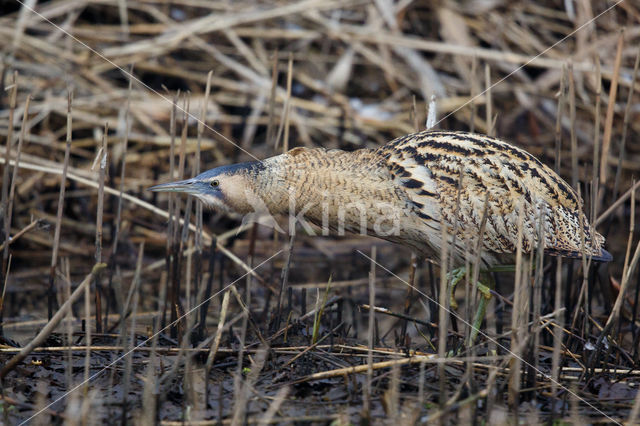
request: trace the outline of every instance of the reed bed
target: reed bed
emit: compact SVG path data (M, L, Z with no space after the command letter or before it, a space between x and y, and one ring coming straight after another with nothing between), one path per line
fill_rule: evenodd
M492 1L488 2L334 1L91 1L55 0L48 2L5 0L0 18L2 85L0 92L1 244L0 295L0 421L5 423L238 424L458 423L637 422L640 414L639 242L636 232L640 162L640 83L638 79L640 8L633 1ZM426 126L428 108L434 127L494 134L524 148L557 171L583 195L587 216L607 238L612 264L521 254L515 272L495 273L497 285L476 345L465 347L478 294L463 282L456 289L457 310L450 306L446 270L391 243L360 236L318 237L299 229L284 236L272 228L205 210L192 199L161 196L144 190L154 184L187 177L216 166L272 156L297 146L354 149L372 147Z

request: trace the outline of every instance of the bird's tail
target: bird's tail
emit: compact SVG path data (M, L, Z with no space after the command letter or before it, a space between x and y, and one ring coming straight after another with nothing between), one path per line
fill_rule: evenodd
M556 256L569 258L580 259L583 257L583 253L578 251L565 250L555 249L546 249L544 253L552 256ZM606 250L601 248L596 251L589 253L592 260L600 262L609 262L613 260L613 256Z

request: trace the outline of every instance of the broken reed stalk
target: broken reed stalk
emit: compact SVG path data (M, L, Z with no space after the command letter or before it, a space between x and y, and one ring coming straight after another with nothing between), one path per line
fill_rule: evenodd
M478 57L473 55L470 74L471 78L470 85L470 93L469 95L471 100L470 105L470 110L469 131L474 134L475 131L475 123L477 112L477 108L476 99L478 92L477 72L478 62Z
M287 77L287 101L285 109L285 120L284 131L283 148L283 152L287 152L289 149L289 136L290 130L291 108L291 92L292 88L293 68L293 56L292 52L289 52L288 70Z
M401 366L402 365L418 364L422 363L427 364L440 363L440 360L435 358L433 355L419 355L408 358L401 358L392 360L369 363L342 368L314 373L291 382L290 384L298 384L312 381L321 380L334 377L344 377L345 375L365 373L369 370L374 371L382 369L390 368L395 365Z
M95 237L95 260L96 264L101 263L102 259L102 244L103 224L104 202L104 191L108 157L108 142L107 142L109 126L105 122L102 138L102 142L98 153L97 160L99 163L99 182L97 198L96 232ZM98 333L103 333L102 318L102 309L100 285L101 281L101 275L99 271L95 277L95 307L96 329Z
M115 259L117 252L120 233L122 210L124 187L126 172L126 162L130 129L130 116L133 76L133 65L131 65L128 75L129 77L129 81L124 116L124 129L122 137L121 152L122 157L121 161L120 180L120 184L117 208L115 226L114 239L111 252L111 258ZM115 265L115 260L110 263Z
M283 114L281 118L278 130L275 141L275 150L278 150L279 143L284 131L285 139L286 139L283 143L283 152L286 152L288 149L289 119L290 113L291 93L291 89L293 69L293 58L291 52L289 54L288 68L287 81L286 96L284 101L283 110Z
M272 57L271 82L270 93L268 107L268 118L266 136L266 143L276 145L276 141L274 140L275 122L275 108L277 91L278 69L278 48L276 47Z
M65 197L66 181L68 169L72 136L72 107L73 91L69 89L68 94L67 119L66 140L62 176L60 180L60 188L57 209L53 243L52 255L50 268L49 285L47 296L48 300L48 320L52 318L55 301L55 271L57 264L62 218Z
M595 222L596 226L601 224L614 212L621 206L622 206L631 195L636 193L640 187L640 181L632 183L631 187L613 203L601 214L598 217Z
M189 124L188 120L190 113L190 97L188 93L183 96L182 121L181 140L179 153L178 174L178 180L184 179L185 166L186 158L186 151L187 133Z
M11 245L18 241L20 237L35 229L41 222L41 219L36 219L20 230L15 233L14 234L9 241L3 241L0 245L0 251L4 250L5 245Z
M420 125L417 112L418 110L416 101L416 97L414 94L412 97L412 103L410 113L410 117L409 121L413 123L415 133L416 131L417 133L420 129Z
M485 70L485 86L486 88L484 93L486 98L486 120L487 136L494 136L493 115L492 96L491 73L491 69L489 64L485 62L484 72Z

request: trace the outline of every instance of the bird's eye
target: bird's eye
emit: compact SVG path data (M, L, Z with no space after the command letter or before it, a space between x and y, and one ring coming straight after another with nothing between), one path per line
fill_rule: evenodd
M212 180L210 183L211 186L214 187L218 187L219 185L219 181L217 180Z

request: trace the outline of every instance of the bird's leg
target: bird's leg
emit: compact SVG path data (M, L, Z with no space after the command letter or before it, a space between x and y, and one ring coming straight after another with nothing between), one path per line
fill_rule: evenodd
M469 347L473 345L478 334L482 323L486 314L486 309L491 297L491 291L494 286L494 282L489 273L493 272L493 268L489 270L481 270L481 275L475 285L481 294L477 309L473 319L471 332L466 346ZM457 310L458 306L454 296L455 288L458 283L465 277L468 272L466 266L454 269L448 273L448 277L451 282L450 289L450 305L452 309ZM483 281L488 283L489 285L484 284Z
M479 329L485 316L487 306L491 297L491 292L495 287L495 283L491 274L494 272L515 272L515 265L495 265L485 270L481 270L482 281L488 282L488 286L482 283L480 278L476 284L477 289L482 293L478 305L472 326L472 330L468 342L468 347L473 345L479 332Z
M484 271L489 273L497 272L515 272L515 269L516 265L512 264L507 264L505 265L496 265L489 268ZM536 267L534 266L536 265L531 265L532 268Z
M480 329L482 323L486 314L486 309L492 296L491 291L494 287L494 280L487 272L489 271L483 271L482 275L487 281L489 285L482 284L480 278L476 284L476 286L480 293L480 298L476 312L473 320L471 332L469 336L469 340L467 343L468 348L474 344Z

